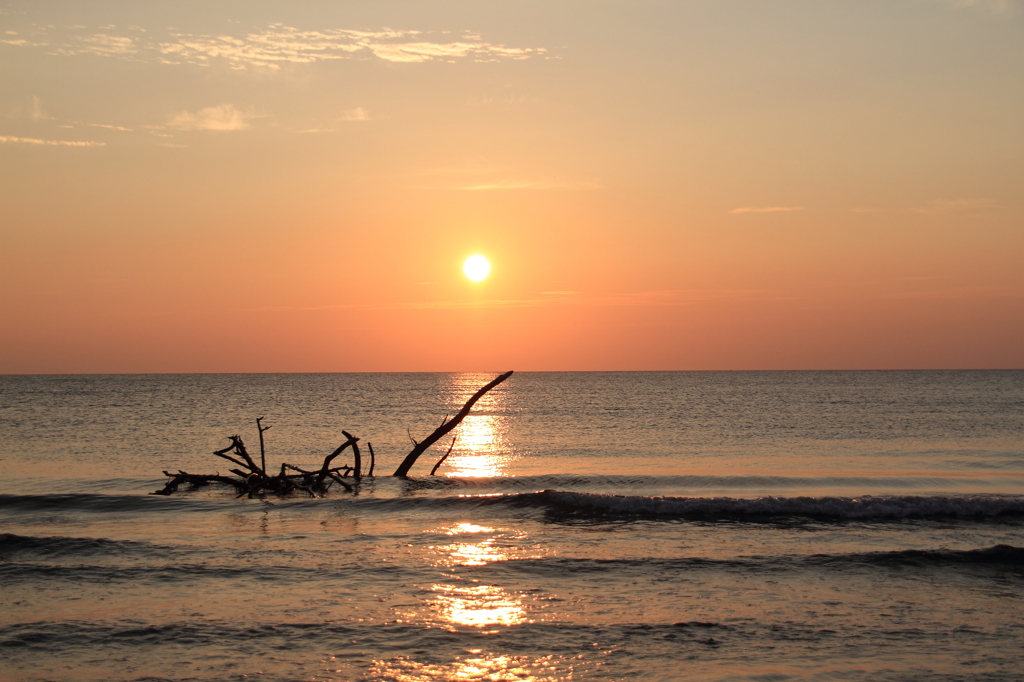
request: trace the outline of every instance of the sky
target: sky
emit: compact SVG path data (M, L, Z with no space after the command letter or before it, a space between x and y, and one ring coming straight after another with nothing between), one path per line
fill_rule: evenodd
M55 2L0 1L0 373L465 371L1023 368L1024 347L1024 2L1017 0L543 0L442 0ZM465 278L461 264L473 253L489 258L491 275L479 283Z

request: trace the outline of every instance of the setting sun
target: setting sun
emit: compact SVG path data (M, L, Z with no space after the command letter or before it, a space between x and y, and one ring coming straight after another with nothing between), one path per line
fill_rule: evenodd
M483 280L489 275L491 267L489 261L483 255L473 255L466 259L463 265L463 272L470 280L478 282Z

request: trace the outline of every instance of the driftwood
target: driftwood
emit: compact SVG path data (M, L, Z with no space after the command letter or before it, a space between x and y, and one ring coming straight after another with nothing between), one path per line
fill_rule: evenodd
M441 457L431 470L430 475L432 476L436 475L437 470L444 462L450 455L454 447L457 437L453 437L452 441L445 455Z
M421 442L415 445L413 449L405 458L393 474L395 476L407 476L409 471L416 461L427 449L454 429L469 413L475 403L486 393L510 377L514 373L510 371L499 376L476 392L464 405L454 418L449 421L445 421L431 434Z
M163 488L151 494L171 495L183 484L195 487L217 483L234 487L239 497L252 497L266 493L285 494L301 491L313 497L324 496L335 482L348 491L354 491L364 476L362 468L362 454L358 444L361 440L343 429L342 434L346 440L325 457L319 469L307 470L291 464L281 463L279 473L272 476L267 473L264 433L272 427L263 425L264 416L256 419L260 442L260 465L249 454L241 437L237 435L229 436L230 446L212 453L238 466L229 470L235 477L219 474L191 474L181 470L176 473L163 472L169 479ZM440 426L419 443L411 437L413 448L392 475L404 478L421 455L460 424L481 397L511 376L514 372L510 371L499 376L477 391L450 421L446 415ZM352 451L353 465L332 466L333 462L350 447ZM372 444L366 442L369 453L369 468L364 477L373 477L376 457ZM451 453L455 445L456 435L445 453L432 468L430 475L434 475Z

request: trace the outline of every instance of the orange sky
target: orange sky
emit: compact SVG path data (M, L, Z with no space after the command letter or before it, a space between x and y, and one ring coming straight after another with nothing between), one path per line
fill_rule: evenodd
M1024 357L1024 4L1015 0L601 2L425 2L0 3L0 373L922 368L1021 368ZM460 264L473 252L491 259L493 274L479 285L464 278Z

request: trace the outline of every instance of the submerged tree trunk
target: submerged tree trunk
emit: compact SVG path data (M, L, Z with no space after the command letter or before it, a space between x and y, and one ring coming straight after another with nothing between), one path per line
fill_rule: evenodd
M475 403L489 391L510 377L514 373L510 371L499 376L476 392L464 405L460 411L450 421L446 421L424 440L414 446L413 450L408 454L396 470L393 475L405 477L420 456L431 446L460 424L463 419L467 416Z

